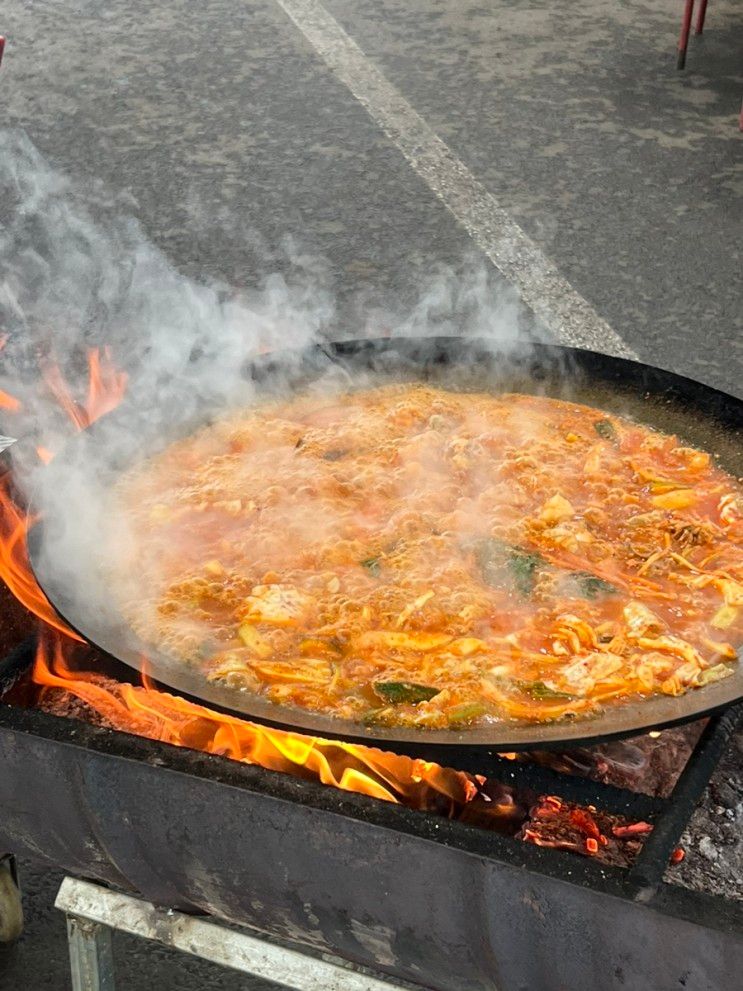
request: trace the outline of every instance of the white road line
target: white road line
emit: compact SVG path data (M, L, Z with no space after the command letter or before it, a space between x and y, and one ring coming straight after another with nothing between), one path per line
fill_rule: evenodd
M489 192L365 55L356 43L317 0L275 0L334 73L341 80L400 151L415 171L439 198L509 282L516 287L523 300L562 343L632 358L637 355L566 280L541 250L508 215Z

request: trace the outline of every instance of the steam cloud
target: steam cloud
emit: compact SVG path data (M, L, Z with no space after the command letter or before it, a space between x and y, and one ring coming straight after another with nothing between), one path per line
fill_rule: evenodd
M163 390L178 382L184 396L190 383L195 397L229 401L241 382L240 370L247 357L262 350L293 349L339 337L334 322L337 310L328 263L304 252L294 238L287 236L282 245L287 275L265 269L254 274L254 289L235 291L223 284L196 282L185 277L146 236L139 222L122 211L133 203L98 186L82 188L52 168L22 131L0 131L0 333L9 339L0 359L0 386L23 400L28 422L19 421L25 429L50 428L58 417L55 407L38 399L39 357L49 354L70 381L81 378L86 348L100 343L111 346L118 366L128 369L134 399L155 409ZM344 329L343 336L376 336L381 332L404 336L457 335L490 337L505 347L523 338L515 295L495 287L488 268L470 257L456 271L443 265L432 271L413 306L403 313L394 303L376 301L356 328Z
M92 565L101 555L101 534L116 535L116 522L106 515L106 469L148 445L131 430L104 424L95 443L61 444L70 429L52 396L40 385L39 368L46 361L58 363L66 380L81 390L88 347L110 345L115 364L129 373L128 402L150 434L168 434L175 418L185 422L211 409L250 402L253 388L242 372L247 360L261 351L305 348L337 337L337 304L328 263L305 253L295 238L287 237L282 247L286 262L283 274L267 267L254 273L253 290L237 292L224 284L196 282L185 277L146 236L139 222L131 216L132 202L94 185L83 188L51 167L22 131L0 131L0 337L7 341L0 355L0 388L21 400L22 409L0 419L0 431L22 439L11 448L15 474L53 525L44 525L42 559L69 587L69 596L84 596L88 611L104 617L110 606ZM432 271L407 313L388 301L366 308L359 299L355 310L365 314L354 330L357 337L385 334L420 337L443 335L486 337L504 355L523 350L526 339L515 295L498 288L482 262L465 258L457 271L441 266ZM49 468L40 470L33 448L38 441L59 452ZM326 377L333 382L344 375L329 360Z

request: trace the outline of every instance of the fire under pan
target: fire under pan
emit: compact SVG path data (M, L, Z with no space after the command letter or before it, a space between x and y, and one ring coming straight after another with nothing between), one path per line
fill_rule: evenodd
M308 946L437 991L490 991L494 988L556 989L588 987L737 989L743 966L743 903L685 889L662 880L669 855L742 715L738 707L710 719L669 800L660 800L476 751L449 752L450 764L526 784L536 790L649 820L655 828L632 869L623 870L560 851L533 846L476 827L275 772L3 702L0 706L0 808L0 847L142 896L150 902L249 926L273 937ZM0 661L0 690L28 670L35 646L29 642Z

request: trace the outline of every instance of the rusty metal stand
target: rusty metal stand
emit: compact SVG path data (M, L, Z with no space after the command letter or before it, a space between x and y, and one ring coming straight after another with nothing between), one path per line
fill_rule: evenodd
M91 883L67 877L63 880L54 906L66 913L73 991L114 991L115 983L112 946L113 931L119 931L142 937L248 975L275 982L292 991L404 991L412 986L364 973L328 956L319 958L219 924L207 919L158 908L146 901Z

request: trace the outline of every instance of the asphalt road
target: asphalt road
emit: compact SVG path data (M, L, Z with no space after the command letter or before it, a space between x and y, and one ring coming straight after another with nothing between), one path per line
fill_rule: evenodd
M214 281L245 295L276 272L311 285L310 302L338 337L407 324L418 332L462 327L479 332L493 326L512 334L545 333L458 220L361 105L274 0L172 0L166 5L143 0L4 0L0 28L9 40L0 80L3 125L24 129L46 159L83 189L105 188L186 277ZM741 310L743 166L736 120L743 88L740 66L740 7L731 0L711 4L706 35L694 41L685 74L675 73L673 52L680 11L664 2L467 0L384 0L363 4L327 0L326 8L478 182L493 196L594 311L642 358L742 395L743 317ZM0 962L0 989L65 988L67 965L63 923L50 906L61 876L22 864L28 927L20 944ZM213 968L122 937L116 946L121 990L260 987Z

